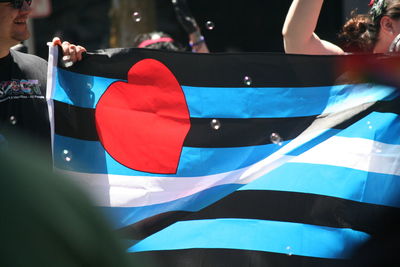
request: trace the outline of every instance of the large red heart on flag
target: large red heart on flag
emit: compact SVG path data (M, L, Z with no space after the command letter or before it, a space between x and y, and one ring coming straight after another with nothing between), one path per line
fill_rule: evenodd
M95 115L97 131L101 142L108 153L117 161L127 167L137 170L151 173L174 174L177 170L184 140L190 128L190 117L184 94L180 85L174 75L166 66L157 60L145 59L135 64L128 72L128 82L119 81L112 84L101 97L96 107Z

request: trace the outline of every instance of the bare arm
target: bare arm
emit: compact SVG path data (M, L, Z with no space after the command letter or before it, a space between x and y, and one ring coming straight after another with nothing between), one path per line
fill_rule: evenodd
M210 53L206 43L204 38L201 34L200 27L199 27L186 2L186 0L171 0L178 20L182 26L188 34L191 47L192 47L192 52L201 53Z
M282 31L284 41L285 53L304 54L344 54L343 50L337 46L329 42L322 40L314 33L318 20L319 15L323 4L323 0L293 0L292 4L288 12Z

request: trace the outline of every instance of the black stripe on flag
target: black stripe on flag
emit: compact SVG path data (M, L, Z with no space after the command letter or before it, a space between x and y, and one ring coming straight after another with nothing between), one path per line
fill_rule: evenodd
M150 259L160 266L167 267L181 267L185 266L196 267L233 267L256 266L287 267L287 266L316 267L342 267L349 266L349 261L340 259L332 259L308 257L258 251L234 249L187 249L185 250L155 251L149 252L131 253L131 257L135 260L141 259L145 260Z
M248 190L244 191L237 191L213 204L197 212L171 212L157 215L127 227L120 229L119 233L128 238L133 239L142 239L178 221L230 218L267 220L298 223L336 228L347 228L372 234L382 231L381 224L386 222L389 223L394 214L400 216L400 209L391 207L359 202L338 198L312 194L279 191L257 190Z
M189 147L206 147L210 148L225 147L235 147L261 145L273 143L270 138L272 133L278 133L284 142L286 140L291 140L295 138L313 124L313 129L344 129L374 111L385 112L390 112L399 114L399 101L382 102L372 103L341 112L318 117L317 116L282 118L258 118L240 119L216 118L222 126L219 130L214 130L211 126L212 119L198 118L191 118L191 127L189 132L185 139L184 146ZM90 141L99 141L95 121L94 109L78 107L54 100L55 112L55 133L59 135Z
M327 86L343 84L350 84L355 82L366 82L353 77L349 73L354 74L355 67L361 76L368 75L374 82L398 86L398 80L387 80L388 76L376 71L376 65L384 66L390 62L398 64L400 57L396 55L388 56L368 55L325 56L303 55L293 55L274 53L232 53L212 54L190 53L145 49L125 49L115 48L85 54L85 59L65 70L87 75L126 80L128 72L133 65L144 59L154 59L161 62L170 69L181 85L186 85L202 87L241 87L246 86L244 80L246 76L252 78L252 84L248 87L308 87ZM350 62L364 62L363 66L370 66L363 69Z
M253 87L298 87L327 86L349 82L336 80L339 75L336 68L339 57L319 57L303 55L285 55L274 53L265 53L209 54L199 54L143 49L108 49L104 51L99 51L85 55L85 59L65 70L86 75L126 80L129 69L138 62L144 59L154 59L161 62L170 69L181 85L186 85L204 87L246 87L244 80L246 76L251 77Z
M266 144L271 143L271 134L275 132L279 134L284 140L290 140L302 133L315 119L314 115L309 117L286 118L246 119L218 119L221 125L220 130L214 130L211 126L212 119L195 118L191 118L191 127L183 146L192 147L236 147ZM94 109L83 108L63 103L58 101L54 101L55 111L55 133L62 136L91 141L98 141L99 139L96 129ZM67 118L74 118L72 120Z
M94 109L84 108L68 104L54 100L54 117L55 133L59 135L83 140L92 141L98 141L99 139L97 132L96 126L95 122Z

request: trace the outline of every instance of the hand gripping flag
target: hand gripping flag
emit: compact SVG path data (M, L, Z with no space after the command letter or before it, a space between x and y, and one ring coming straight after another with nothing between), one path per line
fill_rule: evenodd
M365 56L309 56L262 53L226 54L196 54L137 49L111 49L88 54L83 61L70 68L58 67L56 49L50 48L48 97L53 133L54 167L78 182L93 196L99 206L113 222L118 232L131 242L128 251L134 255L149 254L167 266L340 266L360 244L381 230L388 215L399 214L400 172L399 99L398 80L387 73L396 72L399 57Z

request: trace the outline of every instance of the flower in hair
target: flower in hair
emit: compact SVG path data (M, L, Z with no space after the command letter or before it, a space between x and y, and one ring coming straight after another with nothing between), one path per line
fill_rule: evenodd
M369 4L371 7L370 14L371 16L373 21L376 21L384 12L387 6L387 4L385 0L381 0L375 1L377 0L371 0L370 4Z

